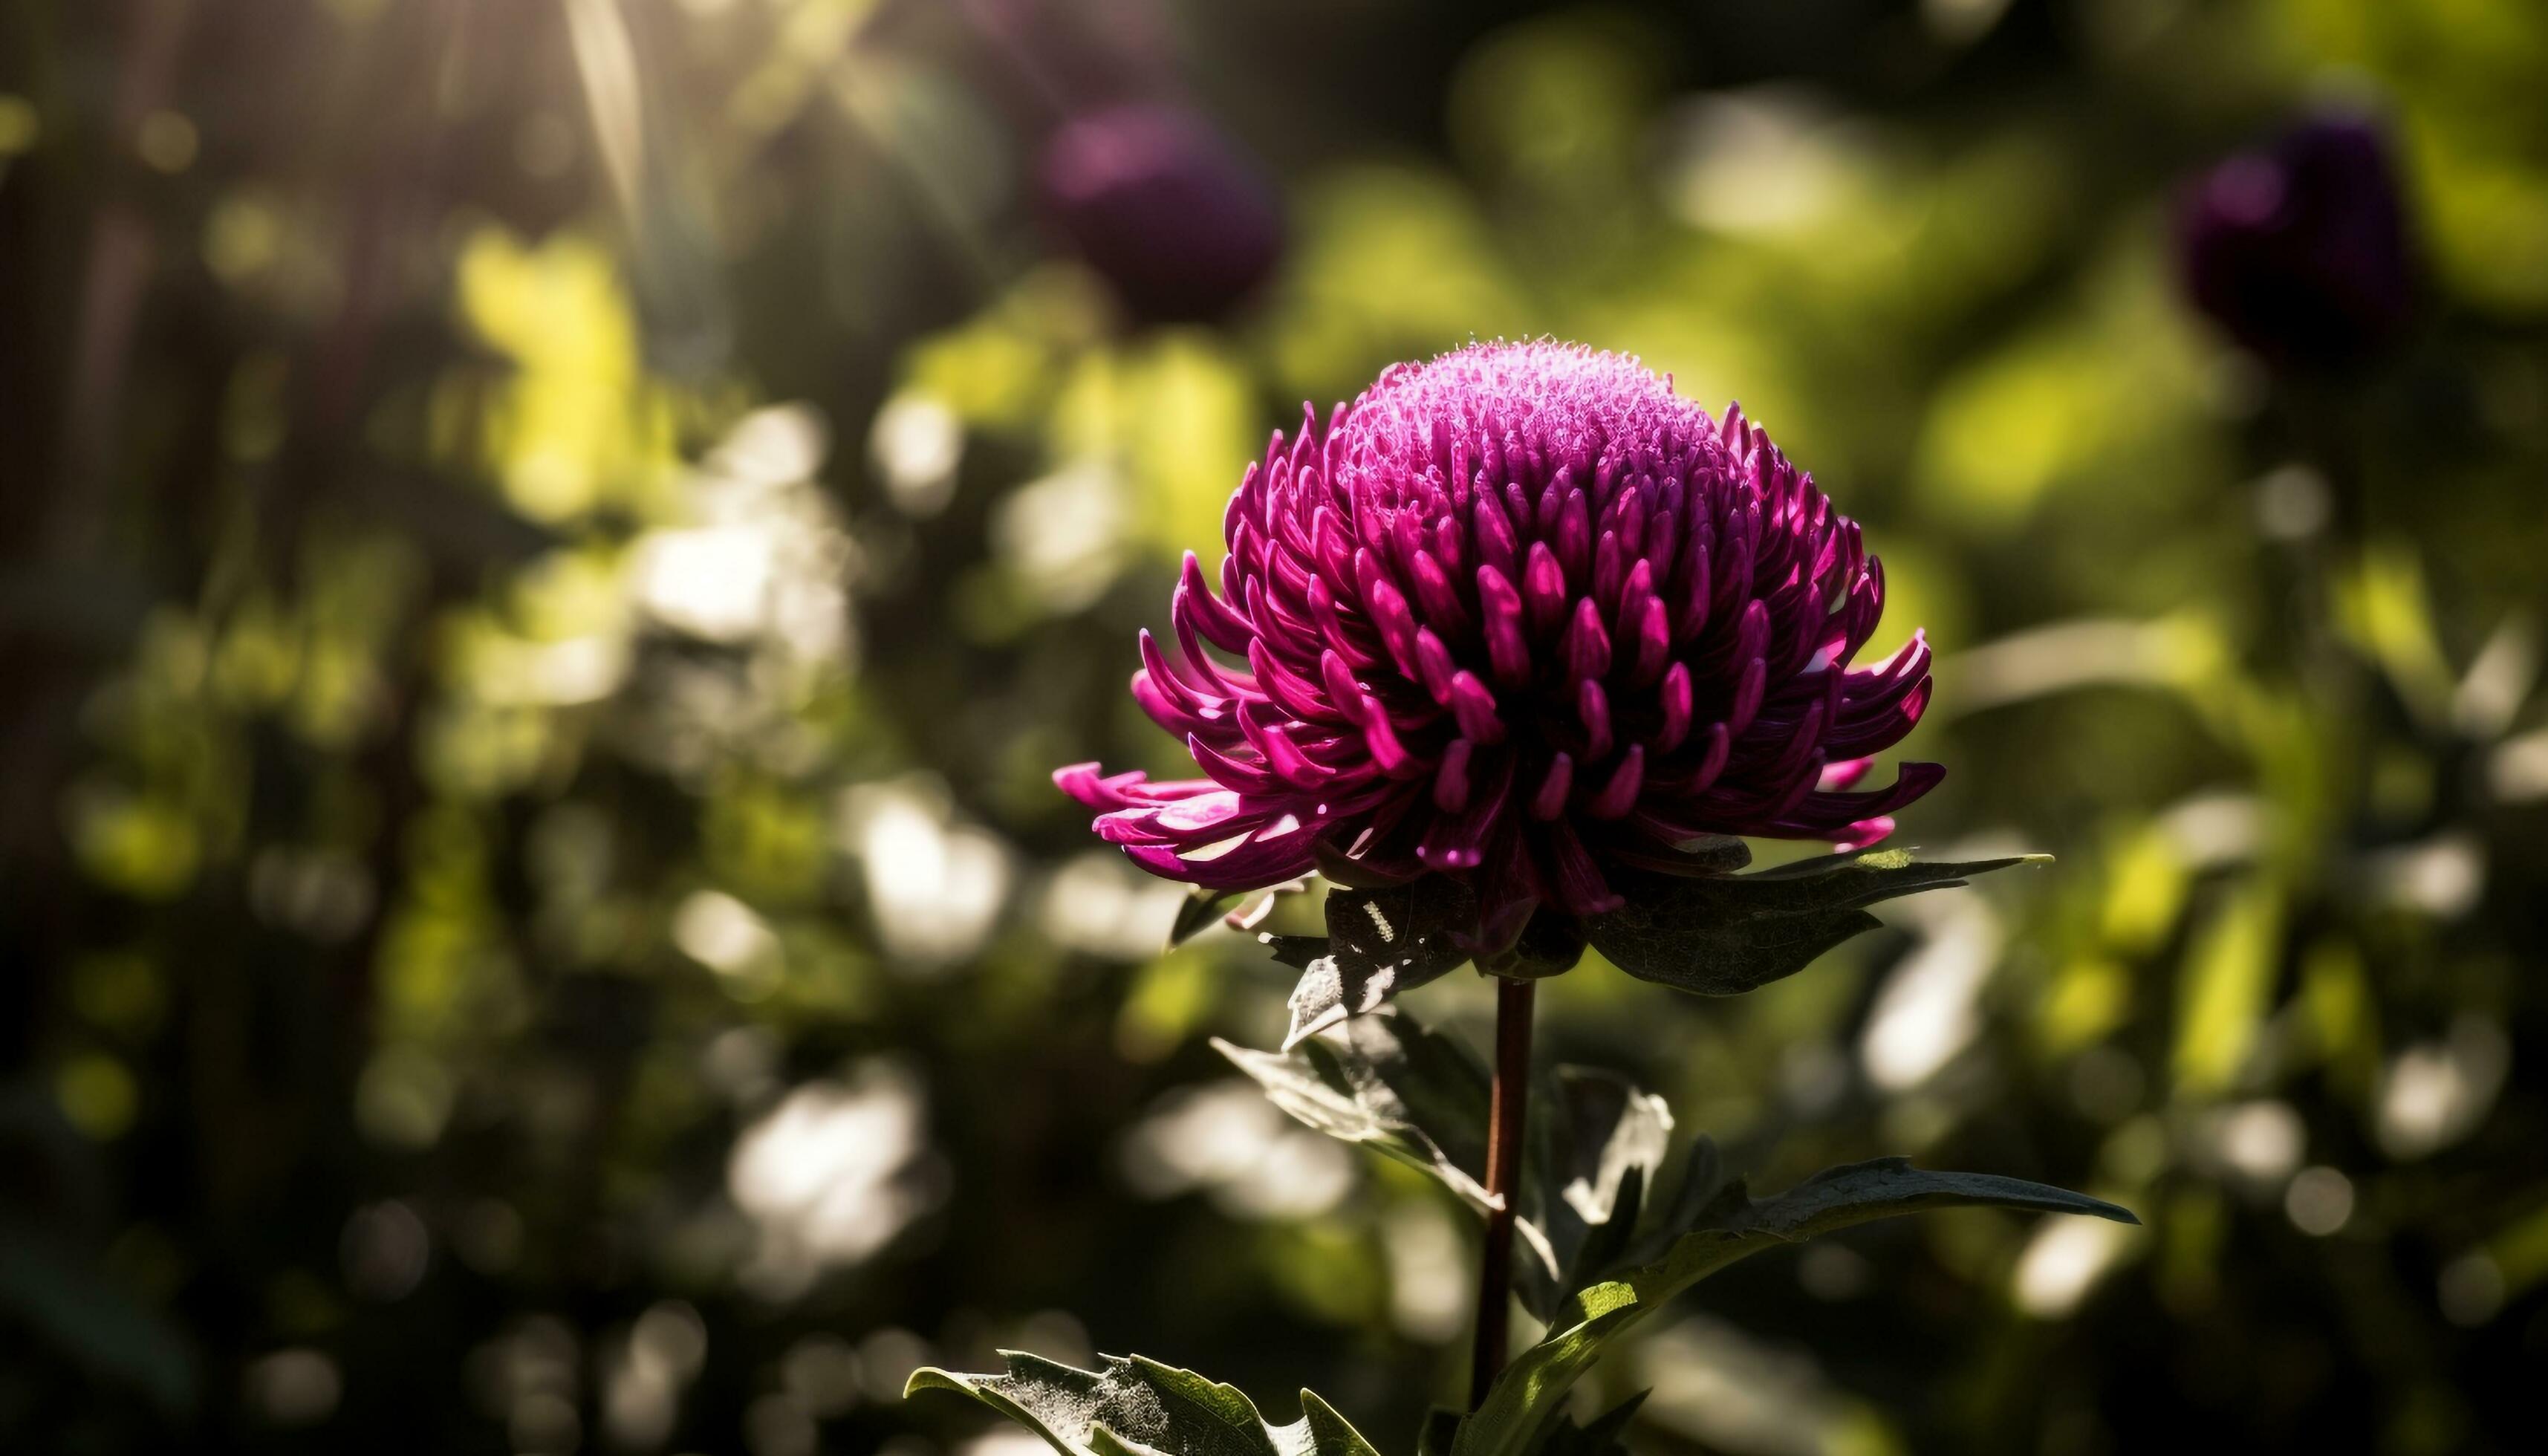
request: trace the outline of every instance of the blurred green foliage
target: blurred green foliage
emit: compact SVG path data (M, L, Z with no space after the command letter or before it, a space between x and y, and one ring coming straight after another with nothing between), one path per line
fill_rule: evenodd
M1392 1443L1453 1385L1474 1252L1439 1191L1287 1126L1207 1046L1279 1040L1290 975L1227 933L1156 955L1177 897L1099 848L1045 774L1072 760L1179 767L1121 689L1187 547L1213 561L1223 500L1265 435L1405 356L1543 330L1641 355L1712 409L1738 396L1868 529L1895 591L1892 627L1940 642L1939 704L1908 751L1954 772L1904 826L1933 855L2051 850L2050 870L1887 911L1894 927L1740 1003L1689 1002L1592 963L1551 985L1542 1034L1557 1055L1629 1068L1765 1184L1882 1151L2084 1188L2141 1211L2147 1229L1965 1211L1744 1264L1658 1327L1588 1406L1655 1385L1631 1443L1652 1451L2128 1451L2182 1438L2402 1453L2525 1449L2548 1333L2547 708L2535 692L2548 525L2548 12L2499 0L1952 0L1599 6L845 0L119 0L0 14L0 1443L17 1450L994 1450L968 1411L893 1400L910 1368L1136 1348L1265 1396L1310 1385ZM2429 287L2416 335L2376 373L2336 387L2273 381L2178 301L2164 217L2177 181L2329 88L2371 98L2398 130ZM1039 220L1027 179L1059 114L1128 95L1197 103L1280 176L1290 230L1280 275L1220 325L1137 330ZM1482 988L1459 976L1417 993L1426 1019L1478 1030Z

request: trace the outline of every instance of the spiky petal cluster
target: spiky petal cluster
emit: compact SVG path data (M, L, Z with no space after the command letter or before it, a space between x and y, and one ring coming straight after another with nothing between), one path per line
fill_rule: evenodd
M1930 652L1919 636L1875 667L1851 667L1880 617L1884 579L1859 532L1737 408L1720 423L1632 359L1567 345L1491 343L1391 370L1320 429L1313 410L1288 446L1280 432L1238 485L1226 513L1227 556L1217 596L1191 553L1173 598L1174 652L1144 632L1132 691L1157 724L1183 738L1205 778L1161 783L1081 764L1056 773L1059 785L1102 813L1095 830L1154 873L1208 887L1256 888L1319 869L1351 884L1447 874L1469 882L1481 908L1472 950L1508 948L1541 905L1581 918L1618 909L1617 870L1675 867L1677 847L1708 833L1870 842L1944 771L1906 763L1889 789L1849 792L1872 755L1903 738L1926 706Z

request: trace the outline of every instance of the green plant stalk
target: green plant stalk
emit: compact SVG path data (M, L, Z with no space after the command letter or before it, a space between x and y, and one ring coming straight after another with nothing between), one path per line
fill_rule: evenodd
M1524 1120L1528 1098L1534 980L1499 977L1496 1051L1491 1095L1486 1189L1494 1203L1488 1212L1478 1301L1470 1405L1473 1410L1483 1404L1509 1350L1509 1316Z

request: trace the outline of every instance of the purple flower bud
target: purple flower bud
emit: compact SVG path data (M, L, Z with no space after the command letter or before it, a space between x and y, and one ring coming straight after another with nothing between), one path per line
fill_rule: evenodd
M2398 337L2412 317L2414 288L2402 200L2386 136L2376 125L2358 117L2329 114L2303 121L2269 147L2229 157L2186 188L2178 204L2177 238L2184 284L2196 305L2245 347L2278 368L2340 368L2373 357Z
M1090 266L1107 280L1132 315L1143 321L1209 321L1238 306L1270 273L1283 250L1282 221L1273 187L1238 146L1202 116L1172 105L1125 104L1083 114L1063 125L1046 145L1040 164L1040 188L1046 213Z
M1475 889L1481 920L1467 941L1482 956L1503 951L1540 906L1578 918L1618 908L1609 869L1664 861L1703 834L1826 839L1863 847L1943 775L1934 765L1906 764L1888 788L1854 790L1868 758L1908 734L1928 702L1930 650L1920 636L1874 666L1851 666L1880 617L1883 574L1852 523L1736 408L1720 422L1630 358L1555 343L1492 343L1389 370L1356 401L1288 443L1280 432L1242 478L1225 521L1229 552L1217 597L1191 554L1170 607L1182 659L1145 635L1132 689L1144 712L1186 743L1206 777L1160 784L1079 764L1055 774L1059 786L1101 812L1095 830L1155 873L1209 887L1254 889L1322 868L1368 884L1452 874ZM1205 641L1251 663L1245 674L1205 657Z

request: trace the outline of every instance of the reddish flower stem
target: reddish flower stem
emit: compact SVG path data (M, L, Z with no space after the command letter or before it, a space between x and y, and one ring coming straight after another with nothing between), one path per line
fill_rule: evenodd
M1486 1188L1498 1205L1489 1212L1479 1292L1470 1403L1473 1410L1479 1406L1507 1358L1514 1236L1529 1076L1534 980L1499 977L1495 1066L1492 1085Z

